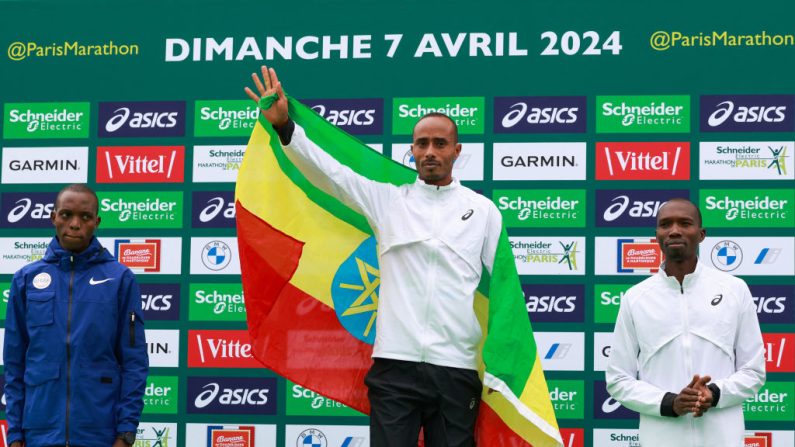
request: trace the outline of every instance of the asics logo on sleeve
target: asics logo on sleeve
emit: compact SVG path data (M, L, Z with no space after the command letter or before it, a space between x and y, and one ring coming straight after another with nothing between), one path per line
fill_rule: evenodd
M90 277L89 284L92 285L96 285L104 283L113 280L113 278L108 278L100 280L96 280L92 277L91 279Z
M721 302L723 298L723 294L718 294L712 299L711 304L713 306L717 306Z
M469 209L463 216L462 214L461 220L465 221L467 220L473 215L474 211L473 209Z

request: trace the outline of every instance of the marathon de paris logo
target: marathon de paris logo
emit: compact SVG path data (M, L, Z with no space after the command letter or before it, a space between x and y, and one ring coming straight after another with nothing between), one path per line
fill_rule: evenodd
M360 244L358 248L341 264L333 279L331 294L336 314L343 327L359 340L372 345L375 339L378 298L380 283L380 273L377 255L377 247L375 238L371 236Z

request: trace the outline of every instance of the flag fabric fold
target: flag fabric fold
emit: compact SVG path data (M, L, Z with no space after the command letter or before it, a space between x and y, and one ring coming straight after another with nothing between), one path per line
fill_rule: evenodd
M237 180L236 199L239 256L253 355L267 368L307 388L367 414L370 410L363 378L370 367L379 278L375 240L365 218L314 185L289 161L272 127L261 117L251 136ZM484 335L480 348L480 373L485 385L476 432L479 446L558 446L562 443L525 305L506 231L502 229L491 277L485 272L475 297L475 310ZM376 181L399 185L414 182L417 173L387 158L332 125L309 108L289 98L290 116L322 150L360 175ZM351 297L355 296L356 310L352 311ZM351 327L365 328L355 334Z

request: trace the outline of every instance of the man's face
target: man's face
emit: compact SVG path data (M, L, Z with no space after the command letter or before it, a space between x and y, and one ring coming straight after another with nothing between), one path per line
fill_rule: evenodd
M457 141L454 125L448 119L436 116L421 119L414 128L413 139L411 150L414 157L419 177L428 184L439 185L448 185L452 180L452 172L454 162L461 150L461 145Z
M56 209L50 214L61 247L78 254L87 248L96 229L100 223L100 219L97 215L97 202L92 194L85 192L78 192L66 190L62 193L56 204Z
M680 201L670 201L660 208L657 218L656 238L666 259L672 262L679 262L696 258L699 244L705 239L705 231L700 224L695 206L691 203Z

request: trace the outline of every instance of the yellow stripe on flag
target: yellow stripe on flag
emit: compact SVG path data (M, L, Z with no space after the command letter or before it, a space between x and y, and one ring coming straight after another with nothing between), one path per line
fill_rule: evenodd
M246 150L243 163L253 165L255 169L241 169L237 178L236 198L248 210L278 230L305 243L298 267L290 282L304 292L333 308L331 293L333 274L358 246L370 236L334 216L316 204L282 171L270 146L270 135L257 122Z

